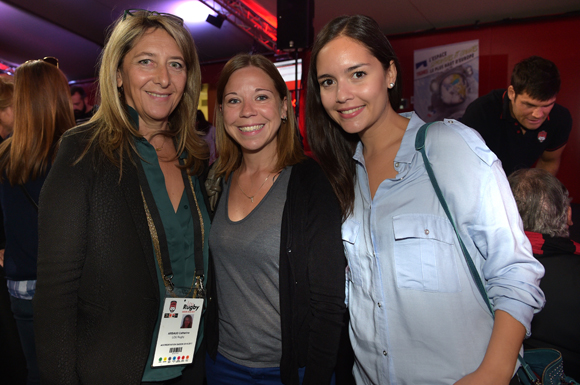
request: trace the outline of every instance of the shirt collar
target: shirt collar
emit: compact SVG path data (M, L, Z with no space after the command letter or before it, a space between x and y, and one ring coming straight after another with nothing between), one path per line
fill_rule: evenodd
M127 107L129 115L129 119L134 128L138 130L139 128L139 116L137 111L130 106L128 104Z
M500 119L506 120L509 121L517 121L516 119L512 117L510 106L511 101L508 96L507 94L507 90L505 90L502 96L502 100L503 104L502 113L500 117Z
M410 119L399 149L395 158L395 162L404 163L411 163L413 159L417 152L415 148L415 141L417 133L421 126L426 123L414 112L408 112L406 113L401 113L400 115Z

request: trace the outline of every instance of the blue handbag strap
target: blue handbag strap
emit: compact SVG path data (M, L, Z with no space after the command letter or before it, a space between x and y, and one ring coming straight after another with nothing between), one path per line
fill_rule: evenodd
M448 218L452 225L459 242L463 254L473 280L477 287L493 318L495 317L495 314L482 281L470 255L462 240L448 206L439 186L425 151L425 144L428 127L434 122L428 123L421 126L416 136L415 145L416 150L421 153L428 176L439 200ZM521 355L517 355L526 375L533 384L541 384Z

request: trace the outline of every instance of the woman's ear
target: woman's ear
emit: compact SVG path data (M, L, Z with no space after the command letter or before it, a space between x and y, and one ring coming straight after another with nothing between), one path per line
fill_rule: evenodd
M282 99L281 117L283 119L287 119L288 115L288 104L287 97L284 97L283 101Z
M394 60L391 60L389 66L387 70L387 84L395 84L397 79L397 69Z
M119 88L123 85L123 81L120 69L117 69L116 73L117 87L118 88Z

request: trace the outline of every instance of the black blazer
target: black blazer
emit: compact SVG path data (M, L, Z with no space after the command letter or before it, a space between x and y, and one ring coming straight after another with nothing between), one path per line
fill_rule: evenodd
M79 163L75 162L86 146L91 129L83 126L67 132L63 138L58 155L41 192L39 218L38 280L34 301L36 345L39 366L43 384L140 384L159 310L159 292L153 247L142 200L137 168L125 159L121 179L118 168L93 147Z

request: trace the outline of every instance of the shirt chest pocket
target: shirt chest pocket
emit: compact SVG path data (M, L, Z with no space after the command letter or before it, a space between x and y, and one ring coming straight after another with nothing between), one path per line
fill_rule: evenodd
M397 284L397 288L436 292L457 292L461 290L458 274L457 265L459 257L454 242L455 236L452 226L446 218L433 215L421 214L406 214L393 217L394 245L394 255Z

